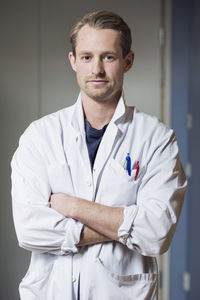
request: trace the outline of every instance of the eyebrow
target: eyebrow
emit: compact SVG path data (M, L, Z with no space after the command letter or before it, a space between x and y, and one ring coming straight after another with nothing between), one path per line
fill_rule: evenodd
M101 56L110 54L113 55L117 55L116 52L110 51L105 51L100 54ZM78 54L79 56L84 55L90 55L93 53L89 51L82 51Z
M78 54L79 56L84 55L90 55L91 53L87 51L82 51Z

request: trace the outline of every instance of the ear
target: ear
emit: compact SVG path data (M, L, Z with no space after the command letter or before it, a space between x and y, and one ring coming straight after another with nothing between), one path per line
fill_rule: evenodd
M134 60L134 52L131 50L126 56L124 60L125 63L124 68L124 72L127 72L132 67Z
M71 64L73 70L76 72L76 58L73 53L74 52L69 52L68 57Z

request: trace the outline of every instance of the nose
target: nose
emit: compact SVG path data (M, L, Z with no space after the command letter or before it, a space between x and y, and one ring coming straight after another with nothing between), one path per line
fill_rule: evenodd
M92 74L97 76L101 76L105 74L105 72L103 62L100 58L95 58L97 59L94 59L92 67Z

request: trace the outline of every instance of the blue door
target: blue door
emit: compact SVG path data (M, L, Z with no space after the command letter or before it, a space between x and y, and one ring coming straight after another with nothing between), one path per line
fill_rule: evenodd
M172 126L175 130L179 144L182 162L188 177L188 189L180 221L172 244L171 251L170 284L170 300L196 300L200 299L200 285L199 281L200 259L200 198L199 194L200 178L200 32L200 2L197 0L173 0L172 3Z

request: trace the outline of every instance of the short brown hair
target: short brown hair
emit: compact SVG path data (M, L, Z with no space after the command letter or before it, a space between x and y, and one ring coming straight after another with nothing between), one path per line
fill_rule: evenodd
M120 35L120 45L121 43L123 57L124 57L130 52L132 40L131 35L131 31L129 27L120 16L112 12L104 11L97 11L95 12L89 13L85 15L82 19L73 26L70 32L70 41L72 46L72 50L75 57L76 53L76 50L77 36L80 30L83 26L88 25L93 28L100 29L111 29L119 31Z

